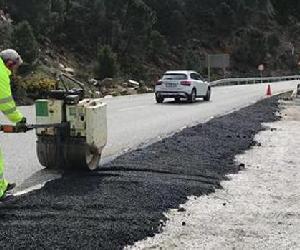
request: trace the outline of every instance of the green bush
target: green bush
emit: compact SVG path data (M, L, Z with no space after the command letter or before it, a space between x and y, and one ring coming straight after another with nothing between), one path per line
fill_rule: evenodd
M96 73L96 77L101 80L105 78L112 78L116 76L118 71L118 66L116 54L112 52L112 50L110 46L106 45L101 47L98 53L97 63L95 73Z
M272 53L274 53L280 44L280 41L278 36L274 33L273 33L267 37L267 42L269 51Z
M33 92L40 92L40 93L55 89L56 85L56 81L55 80L50 78L46 75L42 73L37 73L39 74L29 75L25 77L17 77L14 81L15 87L25 89L28 93Z
M239 31L239 39L237 39L234 51L233 49L232 58L238 63L242 63L242 64L251 66L256 68L260 64L264 62L268 49L267 40L263 32L259 30L252 28Z
M37 58L38 57L39 49L38 43L35 37L32 29L30 25L27 21L23 21L15 26L12 37L13 45L14 48L19 52L23 59L26 64L32 65Z
M152 59L156 60L160 55L163 56L167 55L168 51L168 45L166 40L164 36L160 34L161 33L155 30L151 32L150 37L148 52L148 53Z
M0 22L0 50L6 49L10 47L11 47L11 43L12 25L10 23L6 22Z

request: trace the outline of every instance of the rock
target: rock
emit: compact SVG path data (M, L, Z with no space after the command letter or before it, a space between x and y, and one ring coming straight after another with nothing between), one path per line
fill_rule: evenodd
M98 80L97 80L93 78L92 78L88 80L88 83L94 86L97 86L98 84Z
M125 89L121 91L121 95L129 95L129 91L126 89Z
M129 80L128 82L128 86L131 87L139 87L140 85L140 83L134 80Z
M103 97L105 98L103 99L110 99L114 97L111 95L107 95Z
M245 165L246 164L242 163L240 164L239 165L239 170L244 170L245 169Z
M181 212L186 212L186 209L182 207L181 207L176 211Z
M250 145L250 146L254 146L253 147L255 146L260 147L263 145L261 143L256 141L252 141Z
M120 96L120 93L117 91L113 91L111 94L113 97Z
M114 86L113 79L111 78L105 78L105 79L101 81L100 85L101 87L112 88Z
M129 95L132 95L137 94L137 91L133 88L128 88L127 90Z
M147 88L145 87L139 87L137 90L138 93L147 93Z
M69 74L74 75L75 74L75 70L72 68L68 67L64 69L65 72Z
M60 70L64 70L65 68L65 66L63 64L59 63L59 66Z

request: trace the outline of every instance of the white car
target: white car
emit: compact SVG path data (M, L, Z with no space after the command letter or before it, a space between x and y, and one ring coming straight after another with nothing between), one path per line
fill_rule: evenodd
M165 72L161 79L156 83L155 90L155 96L157 103L162 103L165 98L175 98L175 102L179 102L181 98L186 98L191 103L195 102L197 97L201 97L206 101L210 101L211 92L211 88L208 82L203 79L200 74L194 71L180 70L170 71Z

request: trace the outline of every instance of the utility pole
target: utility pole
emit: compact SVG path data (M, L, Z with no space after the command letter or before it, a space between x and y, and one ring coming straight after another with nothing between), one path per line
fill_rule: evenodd
M210 60L210 56L208 53L207 58L207 62L208 66L207 64L208 68L208 82L210 82L211 78L211 69Z

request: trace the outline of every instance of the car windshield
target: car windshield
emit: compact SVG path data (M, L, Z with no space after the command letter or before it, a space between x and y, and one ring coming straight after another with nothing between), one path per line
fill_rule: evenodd
M170 74L164 74L162 78L162 80L185 80L187 79L187 75L185 74L174 73Z

